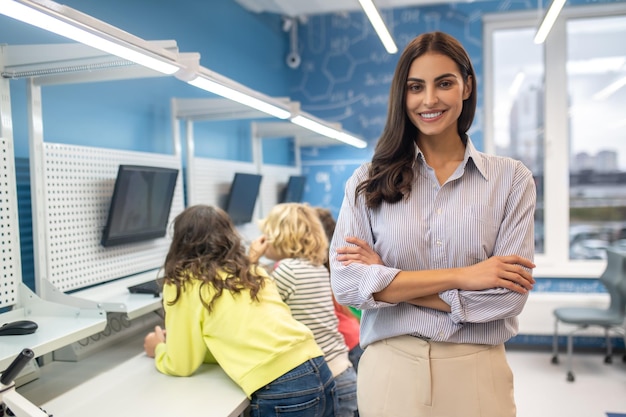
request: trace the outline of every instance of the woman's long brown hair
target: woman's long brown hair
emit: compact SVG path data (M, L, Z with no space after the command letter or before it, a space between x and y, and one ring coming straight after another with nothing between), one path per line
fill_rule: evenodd
M473 121L477 98L475 73L467 52L455 38L442 32L430 32L418 36L406 46L399 60L391 83L387 119L382 135L377 143L369 170L369 177L357 186L356 195L364 194L367 207L376 208L384 201L390 203L397 202L410 193L413 179L413 165L415 158L415 144L418 134L418 130L408 117L406 106L406 93L408 72L413 61L427 52L435 52L449 57L456 63L465 82L471 82L471 94L463 103L462 111L458 121L457 129L463 143L467 143L467 133Z

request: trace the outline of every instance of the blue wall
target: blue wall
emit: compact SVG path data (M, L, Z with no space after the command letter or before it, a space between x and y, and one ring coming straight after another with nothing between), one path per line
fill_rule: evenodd
M146 40L176 40L180 52L199 52L202 66L266 94L274 96L288 96L288 69L284 63L284 57L288 51L288 36L282 31L280 16L250 13L231 0L191 1L173 1L155 0L133 1L111 0L106 2L70 0L64 4ZM128 150L164 153L173 153L170 102L171 98L200 98L212 96L173 77L155 78L53 86L42 87L44 141ZM28 157L28 136L25 80L10 80L13 129L15 145L22 267L22 280L34 290L34 275ZM195 129L196 155L217 158L251 161L250 121L198 123ZM0 15L0 44L19 45L70 43L66 39ZM291 144L275 141L267 146L274 163L293 162Z
M138 1L111 0L105 2L77 0L69 0L64 4L146 40L176 40L180 52L199 52L202 66L266 94L274 96L286 96L288 92L288 70L284 63L284 57L288 50L288 38L282 30L280 16L265 14L252 14L231 0L187 1L144 0ZM170 99L174 97L187 98L212 96L173 77L118 81L43 87L42 92L45 141L153 152L172 153L170 113ZM197 130L196 155L247 161L251 160L249 121L203 123ZM69 42L65 39L0 15L0 42L12 45ZM16 157L28 157L25 81L15 79L11 84L11 89Z

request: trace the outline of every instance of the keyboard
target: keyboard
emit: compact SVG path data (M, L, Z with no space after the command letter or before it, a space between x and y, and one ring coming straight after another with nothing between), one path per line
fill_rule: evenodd
M130 293L137 294L151 294L156 297L160 296L162 291L163 279L159 278L154 280L149 281L127 287Z

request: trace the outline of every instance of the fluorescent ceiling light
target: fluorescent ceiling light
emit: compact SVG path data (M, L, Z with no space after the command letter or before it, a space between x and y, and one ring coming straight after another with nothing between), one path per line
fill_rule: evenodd
M61 11L65 7L52 2L48 2L40 4L36 2L27 0L0 0L0 13L15 19L54 33L144 66L164 74L172 74L178 71L180 67L167 59L150 52L141 50L137 47L130 46L110 35L102 33L94 33L86 29L89 25L66 16ZM56 10L50 9L48 5L59 6Z
M540 44L544 43L566 1L567 0L553 0L542 21L539 28L536 33L534 40L534 44Z
M214 81L210 75L201 74L187 83L220 96L237 102L263 112L280 119L286 119L291 116L291 112L280 104L274 99L270 97L264 97L259 93L256 92L225 78ZM272 101L276 101L275 105Z
M338 140L352 146L359 148L364 148L368 145L364 140L337 129L329 126L323 122L315 119L314 117L310 116L297 115L290 119L295 124L327 137Z
M375 30L388 53L393 54L398 52L398 49L380 14L377 9L372 0L359 0L360 4Z
M626 77L622 77L609 85L597 93L592 97L595 100L602 100L606 99L623 87L626 86Z
M170 57L171 53L163 48L162 56L159 50L150 50L150 45L144 41L105 23L68 7L48 0L0 0L0 14L10 17L65 37L86 45L168 75L176 73L176 77L197 87L281 119L289 119L292 115L290 104L255 91L207 69L199 66L199 55L190 57L186 63L183 54ZM300 115L292 118L292 122L320 134L360 148L365 148L368 144L361 139L328 126L323 121Z

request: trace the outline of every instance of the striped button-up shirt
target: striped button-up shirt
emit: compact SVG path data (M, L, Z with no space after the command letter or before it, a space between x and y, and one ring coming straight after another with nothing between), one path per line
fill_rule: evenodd
M342 304L354 306L362 310L361 329L361 345L366 346L375 341L400 335L410 335L452 343L500 344L517 334L517 319L527 299L527 295L500 288L477 291L452 289L439 293L440 298L452 307L450 313L405 303L391 304L374 300L373 295L386 287L400 271L431 270L472 266L493 256L517 255L532 260L534 255L534 215L536 200L536 188L531 172L520 162L513 159L480 153L468 139L463 162L443 185L439 184L434 171L425 161L422 152L417 150L412 190L409 196L394 204L384 202L376 209L367 208L362 194L355 199L355 189L368 175L368 163L357 169L348 181L330 250L331 282L337 300ZM354 236L366 241L380 256L384 265L342 264L337 261L336 248L347 245L344 237Z

